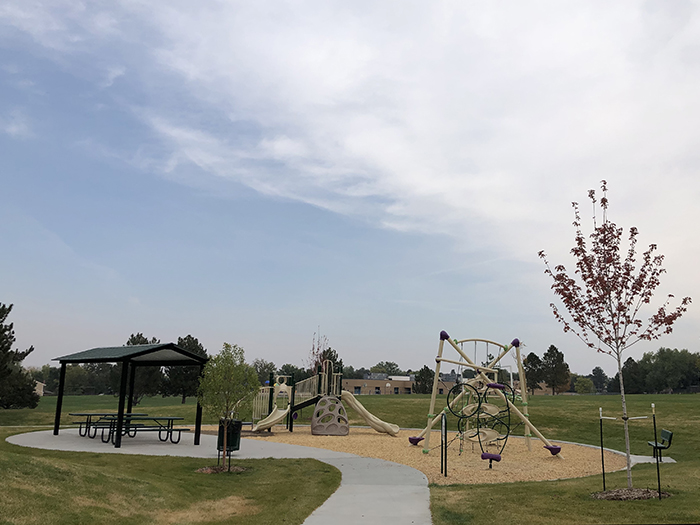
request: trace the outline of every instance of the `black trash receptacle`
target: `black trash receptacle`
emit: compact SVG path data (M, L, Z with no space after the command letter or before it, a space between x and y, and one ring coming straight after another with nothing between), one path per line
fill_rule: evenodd
M240 450L240 444L242 425L242 421L238 420L230 420L228 423L228 429L226 443L227 454L229 452ZM218 432L217 451L222 452L224 447L224 421L220 420Z

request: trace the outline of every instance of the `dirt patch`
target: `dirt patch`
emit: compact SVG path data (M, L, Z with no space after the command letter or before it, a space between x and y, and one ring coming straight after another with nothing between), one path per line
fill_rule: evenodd
M639 500L658 499L659 495L659 490L631 488L633 489L625 488L621 489L616 489L592 494L593 499L610 500ZM661 491L661 498L666 498L671 496L671 494Z
M244 498L237 496L232 496L219 500L214 500L198 502L186 509L175 511L168 511L162 512L155 516L156 523L161 524L217 522L223 521L231 518L237 516L257 514L260 509Z
M225 466L215 466L203 467L196 470L197 473L214 474L228 472L235 472L233 473L244 472L248 470L248 469L238 466L234 465L229 468Z
M407 465L422 471L431 483L442 484L469 484L551 480L589 476L601 473L600 448L552 442L562 447L561 458L552 456L538 439L531 439L531 451L527 448L526 439L511 436L499 462L493 462L491 470L487 460L481 460L481 451L477 442L473 447L471 442L465 441L461 448L455 433L450 433L448 439L452 442L448 450L448 460L447 477L440 473L440 432L433 432L430 439L431 451L427 454L423 453L423 443L415 446L409 444L408 437L415 435L417 431L401 430L397 438L368 429L352 427L348 436L312 436L309 427L297 426L292 434L281 427L275 427L274 432L245 436L248 438L287 443L356 454L360 456L377 458ZM623 469L626 464L626 457L605 451L605 463L607 472ZM488 452L498 452L492 446Z

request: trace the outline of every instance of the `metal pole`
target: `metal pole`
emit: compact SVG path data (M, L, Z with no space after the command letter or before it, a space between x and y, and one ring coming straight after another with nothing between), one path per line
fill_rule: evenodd
M607 490L606 489L605 477L604 460L603 434L603 419L616 420L617 418L610 417L606 417L602 415L602 407L599 407L600 426L601 446L601 458L603 481L603 491Z
M296 384L294 376L294 373L292 372L290 380L291 384L291 393L289 401L288 427L289 431L293 433L294 415L295 396Z
M197 401L195 426L194 445L200 445L201 429L202 417L202 408L198 396ZM203 377L204 368L204 364L200 364L199 378Z
M129 367L129 361L122 361L122 366L120 388L120 393L116 429L116 434L114 437L113 435L115 448L120 448L121 446L124 415L124 409L127 386Z
M602 407L599 407L600 423L600 435L601 457L602 472L603 486L603 491L606 491L605 471L604 464L604 456L603 433L603 424Z
M59 387L56 406L55 420L54 425L53 435L58 435L59 433L60 422L62 406L64 392L66 369L66 362L61 362L60 374L59 379Z
M657 478L658 488L658 495L660 501L661 499L660 473L659 466L659 454L656 450L656 445L658 444L657 437L657 432L655 414L655 405L653 402L651 405L653 418L654 438L654 442L655 446L654 448L656 459Z
M130 370L129 383L129 388L127 408L127 413L132 413L133 407L133 403L135 383L135 379L136 367L133 362Z
M444 477L447 477L447 420L446 415L443 411L442 415L441 428L441 472L443 472L442 466L444 463Z
M274 382L275 384L275 377L273 372L270 372L269 381L269 385L270 389L268 407L268 415L272 414L273 406L273 399L275 391ZM272 427L268 427L268 432L271 433ZM276 402L276 398L274 401Z

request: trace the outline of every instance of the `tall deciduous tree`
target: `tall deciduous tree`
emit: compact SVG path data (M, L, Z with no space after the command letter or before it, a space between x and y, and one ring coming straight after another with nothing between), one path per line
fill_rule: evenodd
M625 350L640 340L650 341L672 331L672 326L686 311L692 299L685 297L675 309L670 308L671 294L645 322L641 319L643 308L649 305L662 275L666 271L662 267L664 256L657 253L657 246L653 244L642 254L640 267L636 269L637 257L636 248L638 233L637 227L630 227L626 255L622 258L623 229L608 219L607 183L602 180L601 185L603 195L600 200L601 222L597 218L597 198L594 190L590 190L588 195L593 205L593 230L590 236L590 248L582 230L578 203L573 203L574 212L575 244L571 251L576 261L576 272L571 276L563 265L550 266L544 251L538 252L545 264L545 273L553 279L552 291L562 301L566 312L562 312L553 302L551 306L556 319L562 323L565 332L573 331L588 347L610 355L617 360L620 385L627 459L627 472L628 488L632 486L628 420L622 364L622 355Z
M205 366L198 390L199 401L203 408L214 417L220 418L224 426L223 461L226 465L228 426L232 417L236 418L239 413L245 410L246 405L250 403L260 387L257 374L252 366L246 364L245 359L244 349L234 344L224 343L223 348L220 353L212 357Z
M288 363L281 366L277 372L281 375L292 376L293 374L295 382L297 382L306 379L310 376L309 372L305 369Z
M14 334L13 323L5 324L13 306L0 303L0 408L6 409L15 408L36 408L40 397L35 393L34 380L21 366L22 361L34 350L33 346L26 350L22 351L12 349L16 339Z
M596 387L591 379L587 377L580 376L576 379L575 386L575 391L579 394L588 394L596 392Z
M171 367L165 367L165 373L161 391L164 396L176 395L181 397L181 403L185 405L187 396L196 396L199 383L200 366L173 366ZM198 340L198 339L188 334L185 338L178 337L177 346L202 357L207 357L207 351Z
M551 345L545 353L542 360L542 377L548 387L552 389L552 394L568 390L570 385L570 372L568 364L565 362L563 353L558 350L554 345Z
M264 360L266 359L257 358L253 360L252 365L255 370L257 374L260 385L264 385L268 380L269 382L270 374L276 372L277 368L274 362Z
M388 361L381 361L370 368L370 372L375 373L384 373L388 375L403 375L403 371L402 371L397 363Z

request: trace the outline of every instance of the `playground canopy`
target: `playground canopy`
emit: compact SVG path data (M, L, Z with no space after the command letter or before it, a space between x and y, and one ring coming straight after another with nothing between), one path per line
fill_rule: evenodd
M134 382L137 367L148 366L199 366L201 371L208 359L179 347L173 343L151 344L95 348L53 359L61 364L58 395L53 434L58 436L59 430L67 364L102 363L122 363L117 420L117 432L115 438L115 448L120 448L124 421L124 413L131 413L133 404ZM201 431L202 408L197 402L194 444L199 446ZM127 387L128 389L128 404L127 401Z

